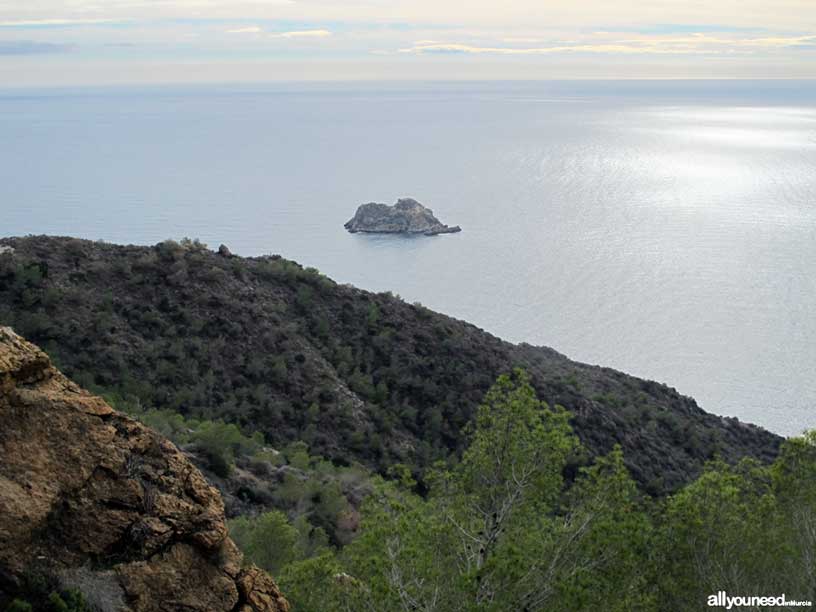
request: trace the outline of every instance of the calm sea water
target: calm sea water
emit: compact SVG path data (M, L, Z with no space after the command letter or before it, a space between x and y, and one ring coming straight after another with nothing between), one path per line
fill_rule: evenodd
M169 237L197 236L214 247L223 242L239 254L279 253L368 290L387 290L474 323L506 339L548 345L580 361L606 365L669 384L694 397L709 411L739 417L787 435L816 425L816 90L815 82L573 82L528 84L302 85L81 90L0 90L0 235L61 234L128 243L154 243ZM463 226L462 234L427 238L348 235L342 226L361 202L394 200L411 195L432 208L443 222Z

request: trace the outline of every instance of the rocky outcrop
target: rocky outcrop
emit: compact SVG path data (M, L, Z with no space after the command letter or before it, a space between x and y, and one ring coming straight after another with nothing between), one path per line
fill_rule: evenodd
M394 206L375 203L364 204L359 207L354 217L345 224L345 228L351 232L414 234L433 235L447 233L455 233L461 231L461 227L444 225L434 216L432 211L412 198L399 199Z
M0 326L0 566L0 604L20 591L23 577L33 572L66 577L80 568L86 584L105 583L112 592L120 594L122 604L110 607L135 612L285 612L290 608L271 578L259 569L242 567L242 556L227 534L222 499L192 464L170 442L73 384L52 366L47 355L9 330Z

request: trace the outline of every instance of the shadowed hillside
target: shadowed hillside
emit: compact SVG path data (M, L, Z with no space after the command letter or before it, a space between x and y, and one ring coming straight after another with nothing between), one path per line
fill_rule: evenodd
M781 439L760 428L705 413L692 400L663 385L608 369L576 363L548 348L509 344L474 326L385 294L376 294L337 284L316 272L276 256L245 258L210 251L196 242L165 242L153 247L111 245L68 238L32 237L0 240L14 252L0 253L0 321L44 347L68 376L124 405L169 409L200 418L221 418L239 425L248 433L259 431L275 446L302 439L316 452L343 464L358 461L383 471L395 463L408 463L416 471L463 448L462 430L495 377L518 366L528 371L538 396L552 405L560 404L573 414L572 424L584 446L594 454L605 453L620 443L633 477L653 494L675 489L699 473L704 461L718 455L731 462L746 455L769 461L775 456Z

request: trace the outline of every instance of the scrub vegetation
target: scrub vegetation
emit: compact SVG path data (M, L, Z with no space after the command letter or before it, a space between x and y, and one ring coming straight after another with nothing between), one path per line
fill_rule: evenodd
M746 456L769 462L776 456L781 438L756 427L705 413L691 399L666 386L608 369L574 362L549 348L509 344L474 326L385 293L376 294L337 284L314 270L276 256L248 258L213 252L196 240L166 241L152 247L111 245L68 238L32 237L0 240L15 251L0 255L0 321L44 348L65 373L84 387L101 392L135 412L168 411L194 420L232 423L248 438L261 434L264 443L278 449L301 440L313 453L340 465L362 464L383 475L396 464L406 465L423 488L427 471L435 462L461 456L467 442L461 431L473 420L478 403L498 376L522 366L538 396L551 405L564 406L585 452L569 459L573 475L594 456L604 456L620 445L626 466L640 486L653 495L674 491L701 473L705 462L719 456L731 464ZM231 452L217 449L212 458L223 456L229 465ZM229 466L213 466L224 474Z

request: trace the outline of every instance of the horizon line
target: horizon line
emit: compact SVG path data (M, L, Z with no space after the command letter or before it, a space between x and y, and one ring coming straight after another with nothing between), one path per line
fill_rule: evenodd
M245 80L227 81L219 80L181 81L139 81L110 83L40 84L21 84L7 83L0 86L0 90L96 88L123 88L141 86L169 87L178 86L246 86L300 84L338 84L347 83L380 84L443 83L457 84L466 83L535 83L558 82L726 82L791 82L816 81L816 76L802 77L749 77L737 76L715 77L622 77L596 77L508 78L487 78L483 79L465 78L403 78L399 79L365 78L316 78Z

